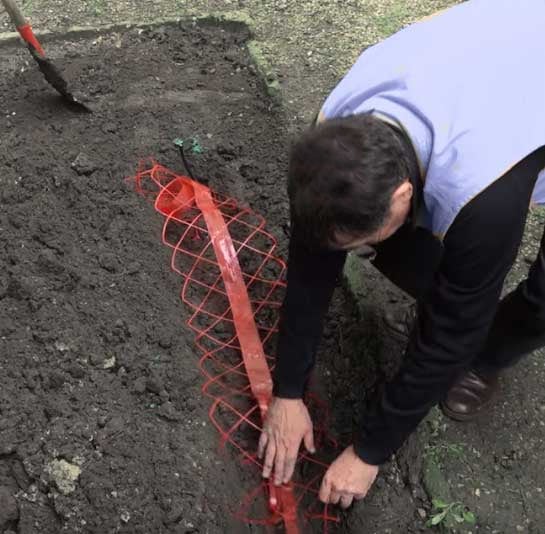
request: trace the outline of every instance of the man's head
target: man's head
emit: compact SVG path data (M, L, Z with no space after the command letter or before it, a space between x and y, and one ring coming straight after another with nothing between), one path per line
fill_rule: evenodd
M404 148L391 127L382 121L370 115L356 115L350 117L326 121L304 134L292 148L290 160L288 189L293 223L296 225L299 238L312 247L320 247L349 249L382 241L394 233L405 221L409 215L413 189L408 177L408 162Z

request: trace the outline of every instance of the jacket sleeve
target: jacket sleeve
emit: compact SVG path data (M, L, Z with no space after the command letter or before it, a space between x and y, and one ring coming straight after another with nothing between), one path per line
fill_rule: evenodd
M309 376L314 364L316 349L322 333L323 319L329 306L335 286L341 274L346 257L346 253L342 251L311 252L299 241L295 232L290 239L286 295L282 308L274 374L274 395L283 398L302 398Z

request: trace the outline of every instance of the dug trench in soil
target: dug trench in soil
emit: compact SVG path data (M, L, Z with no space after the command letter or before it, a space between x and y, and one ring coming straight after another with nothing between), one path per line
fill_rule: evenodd
M192 159L197 176L216 190L227 193L267 216L268 230L280 239L280 253L286 250L287 201L284 192L287 144L282 114L272 109L244 49L245 33L184 25L101 35L93 39L48 43L48 51L72 82L89 93L95 112L89 115L75 114L52 92L19 46L2 47L0 85L1 103L0 178L0 476L0 531L24 534L87 533L239 533L256 530L231 517L243 488L256 482L230 453L218 453L218 436L208 423L192 332L184 326L185 311L179 300L180 279L169 271L169 252L160 242L161 219L125 182L141 159L152 155L174 171L182 168L173 138L197 138ZM421 526L412 516L413 499L395 468L387 470L367 504L354 510L340 528L352 532L407 532ZM330 366L339 345L351 351L347 327L356 332L352 304L339 292L332 312L326 333L319 383L335 383L334 394L346 399L337 377L348 375ZM378 375L369 367L364 381L332 415L335 421L362 392L373 387ZM384 509L392 520L384 522Z

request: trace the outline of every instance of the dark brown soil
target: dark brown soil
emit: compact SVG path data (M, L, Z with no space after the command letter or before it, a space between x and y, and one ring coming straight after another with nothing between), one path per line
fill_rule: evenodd
M134 173L141 158L153 156L177 171L182 164L172 140L196 135L206 152L191 156L196 171L214 187L268 212L272 231L278 234L287 209L282 196L285 152L280 115L270 111L244 50L245 35L209 28L162 28L155 31L136 31L48 47L74 86L87 91L96 112L88 116L67 108L44 81L22 46L2 49L0 175L2 212L0 218L0 484L14 509L11 514L0 510L0 531L10 528L22 534L67 532L124 533L242 532L248 529L230 517L241 494L238 462L217 452L218 438L208 422L192 335L184 326L185 310L179 300L180 279L169 272L169 253L160 241L160 218L123 180ZM64 496L47 470L55 458L80 466L81 472L74 491Z
M217 453L218 438L207 419L207 403L200 393L201 380L191 332L184 325L186 311L179 300L180 279L169 271L169 252L160 242L161 219L124 181L148 155L177 171L182 165L172 140L179 137L197 137L205 152L190 156L197 175L218 191L228 193L268 217L268 230L280 239L281 253L286 247L287 203L284 192L287 143L283 118L264 95L244 49L245 35L216 28L163 27L49 45L50 55L61 65L72 87L87 92L95 113L83 115L67 107L44 81L23 47L3 47L0 68L1 119L0 169L0 467L0 532L37 533L228 533L257 532L232 518L247 475L230 453ZM338 293L325 336L318 383L335 402L335 433L347 440L353 423L352 410L377 387L384 374L364 357L372 348L360 347L361 331L352 304ZM353 512L343 524L341 531L397 533L423 531L414 509L422 497L408 481L408 471L398 464L387 467L367 503ZM72 485L64 485L53 469L60 464L82 472Z

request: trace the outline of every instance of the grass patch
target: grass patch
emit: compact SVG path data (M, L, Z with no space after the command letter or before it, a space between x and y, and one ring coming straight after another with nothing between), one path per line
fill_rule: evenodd
M102 16L105 12L107 7L107 3L106 0L90 0L88 3L90 12L93 16L98 17Z
M462 502L456 502L448 503L440 499L432 499L433 509L432 514L426 526L432 527L450 523L474 525L476 524L476 515L468 509Z
M439 465L447 458L453 458L462 459L465 453L467 452L465 447L463 444L449 443L440 443L433 445L427 445L425 454L429 457Z
M400 2L389 9L387 13L377 15L374 21L374 24L377 30L382 37L386 37L398 31L406 22L406 21L411 19L412 14L406 2Z

